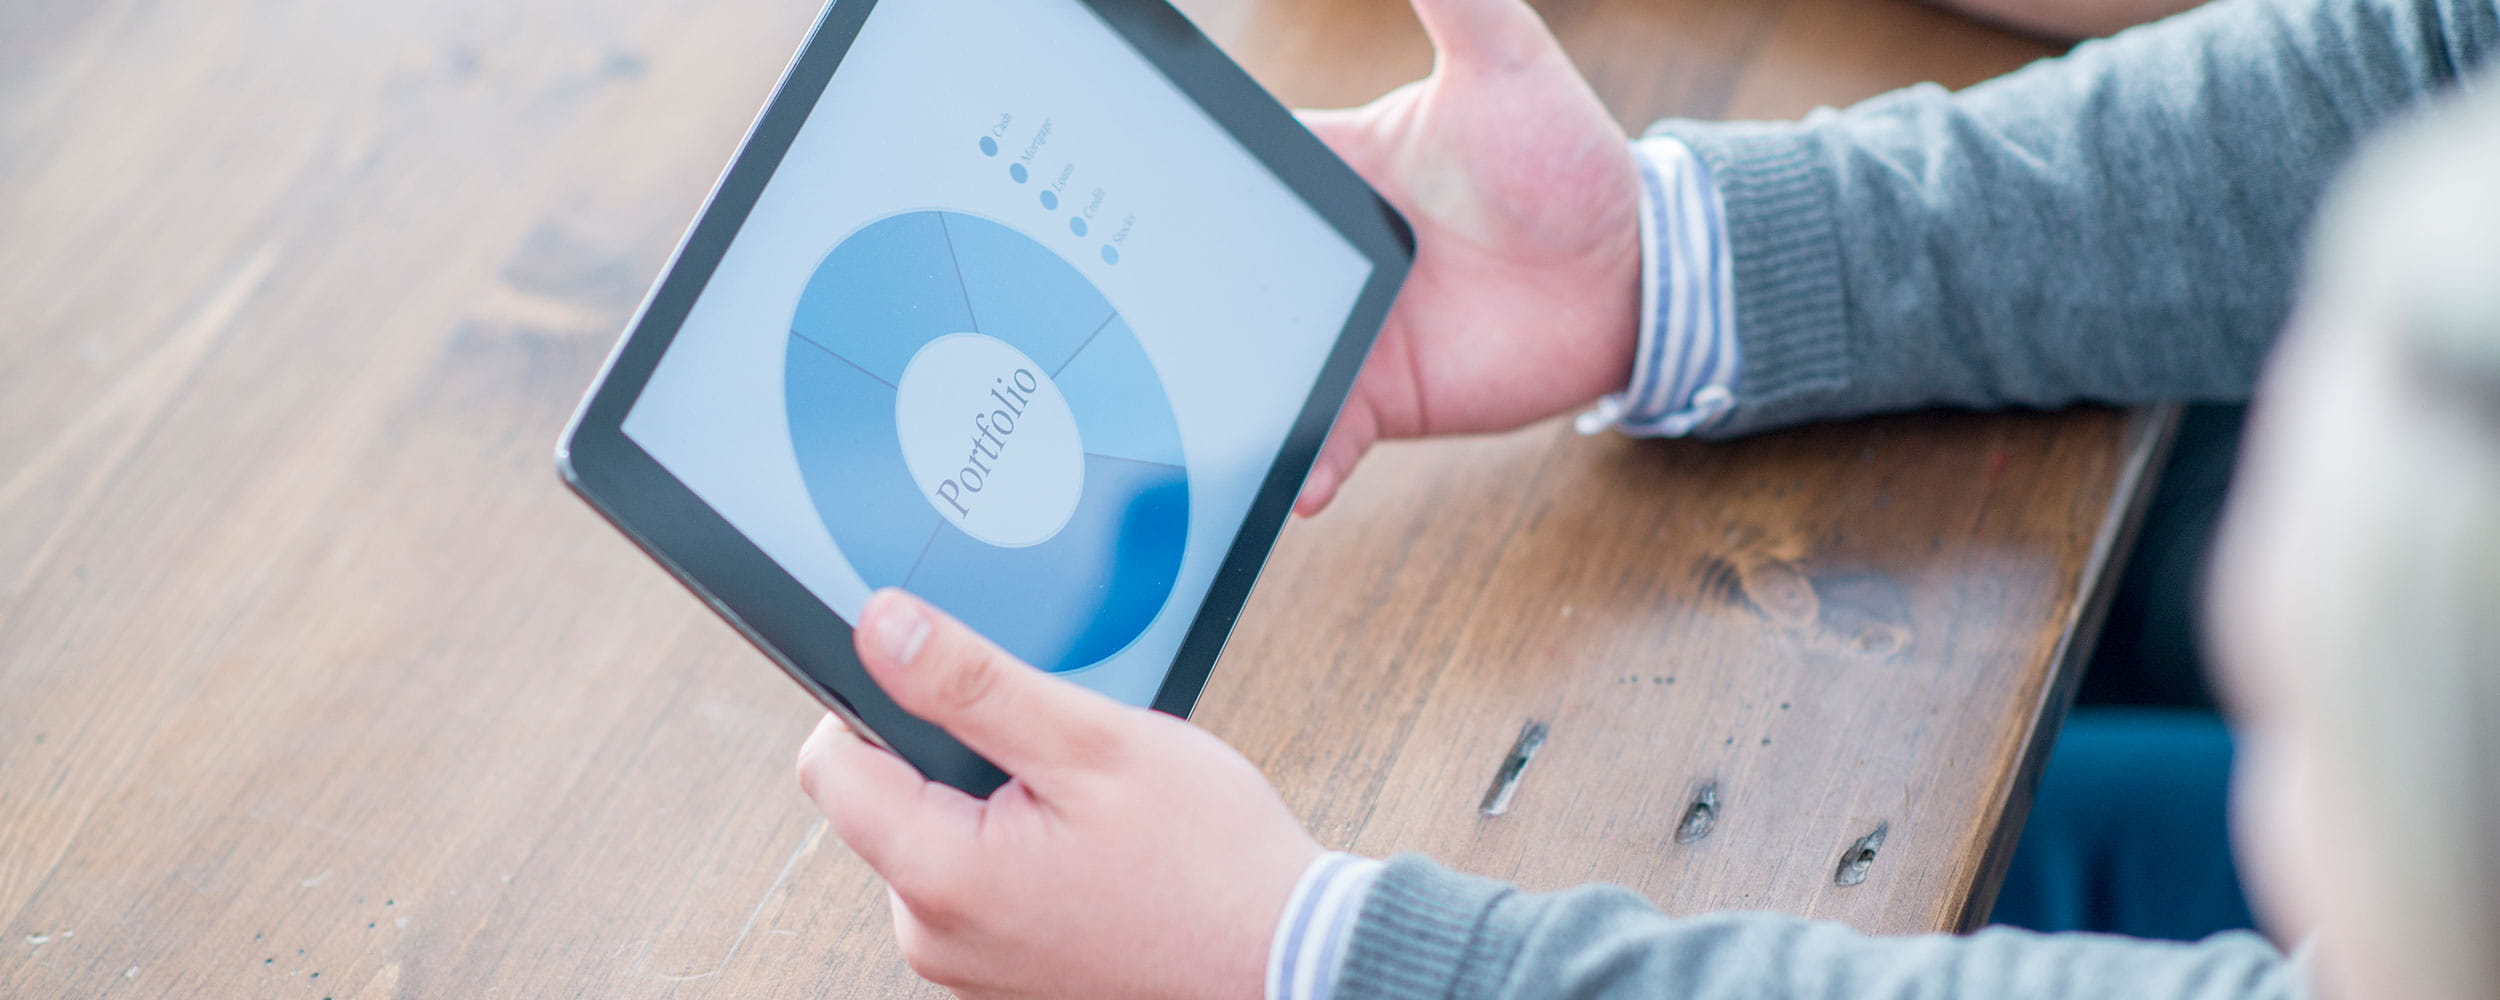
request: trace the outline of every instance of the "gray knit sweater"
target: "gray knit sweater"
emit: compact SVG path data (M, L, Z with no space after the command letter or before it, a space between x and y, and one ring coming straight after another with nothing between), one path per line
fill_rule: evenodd
M2500 5L2493 0L2224 0L1955 94L1927 84L1791 123L1660 122L1652 131L1682 138L1708 165L1725 202L1742 358L1735 411L1710 433L1730 436L1806 421L1933 405L1990 407L2244 397L2288 309L2306 222L2358 139L2484 61L2500 41Z
M1766 913L1737 913L1678 919L1664 918L1638 895L1614 886L1590 886L1550 895L1526 894L1504 884L1455 873L1410 854L1391 860L1365 899L1332 998L1571 998L1586 1000L2249 1000L2296 1000L2307 995L2299 968L2254 933L2227 934L2192 946L2085 934L2042 935L1998 928L1965 937L1871 938L1841 925Z
M1664 122L1653 131L1682 138L1710 167L1726 207L1743 363L1734 413L1712 432L1730 436L1805 421L1930 405L1998 406L2243 397L2289 308L2303 231L2325 187L2361 137L2481 65L2500 44L2500 3L2495 0L2225 0L1957 94L1920 86L1791 124ZM1408 857L1393 860L1362 901L1333 998L1657 998L1673 1000L2289 1000L2307 994L2295 965L2254 934L2224 935L2193 946L1997 930L1966 937L1879 938L1770 913L1667 919L1630 892L1601 886L1536 896Z

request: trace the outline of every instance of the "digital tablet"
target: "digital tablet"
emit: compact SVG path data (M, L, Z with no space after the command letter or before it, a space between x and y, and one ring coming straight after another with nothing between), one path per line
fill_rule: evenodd
M959 617L1023 660L1127 703L1189 712L1412 260L1413 238L1394 210L1163 0L837 0L823 13L569 426L556 458L565 481L821 701L934 779L984 795L1006 775L882 694L855 659L849 623L875 588L903 587Z

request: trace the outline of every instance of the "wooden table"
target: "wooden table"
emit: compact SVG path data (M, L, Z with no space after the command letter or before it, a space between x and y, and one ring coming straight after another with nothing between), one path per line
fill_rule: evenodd
M103 0L0 8L0 994L12 996L875 996L927 994L894 956L881 888L796 794L789 759L817 709L555 483L547 456L562 421L813 14L812 0L559 0L380 3ZM1326 517L1290 529L1204 702L1202 721L1260 763L1325 842L1371 853L1412 850L1539 887L1612 878L1675 909L1782 907L1890 932L1965 926L1982 913L2162 424L2108 411L2051 415L1927 415L1805 430L1722 447L1577 438L1556 423L1505 436L1385 448ZM1546 12L1627 124L1660 115L1783 116L1925 78L1967 84L2042 54L2034 45L1888 0L1572 0ZM1195 0L1190 11L1292 103L1352 103L1425 71L1429 50L1396 0ZM1494 816L1487 795L1529 723L1546 734Z

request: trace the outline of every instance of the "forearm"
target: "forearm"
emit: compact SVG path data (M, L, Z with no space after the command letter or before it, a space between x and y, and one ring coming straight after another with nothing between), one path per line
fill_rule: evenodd
M2361 136L2483 61L2500 38L2493 0L2225 0L1956 94L1924 85L1789 124L1662 123L1653 131L1683 139L1709 167L1724 203L1742 367L1734 411L1706 432L1726 436L1811 420L1933 405L1989 407L2243 397L2291 302L2302 232L2324 187Z
M1427 996L1464 1000L1560 997L1618 1000L1977 1000L2019 996L2028 1000L2292 1000L2305 995L2298 967L2254 935L2228 935L2190 946L2084 935L2039 935L1997 929L1968 937L1875 938L1839 926L1772 914L1726 914L1684 919L1668 919L1628 890L1595 886L1542 896L1454 873L1411 855L1394 860L1370 887L1349 941L1331 1000Z

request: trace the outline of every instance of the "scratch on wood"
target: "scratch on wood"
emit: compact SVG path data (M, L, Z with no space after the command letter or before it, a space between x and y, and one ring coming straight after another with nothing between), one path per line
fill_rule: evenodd
M764 910L780 892L801 860L811 854L817 846L827 827L826 821L820 819L811 828L800 844L788 858L777 877L755 904L744 924L735 936L720 962L712 970L691 974L655 974L662 981L679 982L703 979L715 976L724 971L740 949Z
M15 504L40 477L74 458L80 468L96 467L97 450L80 446L104 423L135 403L161 409L169 400L169 390L189 373L220 338L272 271L277 258L275 244L259 247L211 297L143 361L25 465L0 488L0 508ZM137 423L143 426L151 421L143 418Z
M603 331L615 325L615 317L611 311L524 290L508 284L500 284L489 291L477 311L478 316L493 322L531 329L564 332Z
M1506 813L1525 768L1546 741L1549 727L1541 721L1529 720L1524 724L1514 745L1501 764L1480 805L1480 814L1487 816L1497 816Z
M1875 830L1853 843L1844 854L1835 873L1834 882L1843 887L1855 886L1864 882L1888 834L1888 821L1878 824Z
M0 485L0 511L14 508L54 473L85 472L61 508L66 519L90 509L96 496L173 402L178 388L200 367L271 273L278 259L277 244L265 244L248 257L206 302L112 388ZM20 593L41 571L64 532L56 530L26 560L22 570L4 593Z

